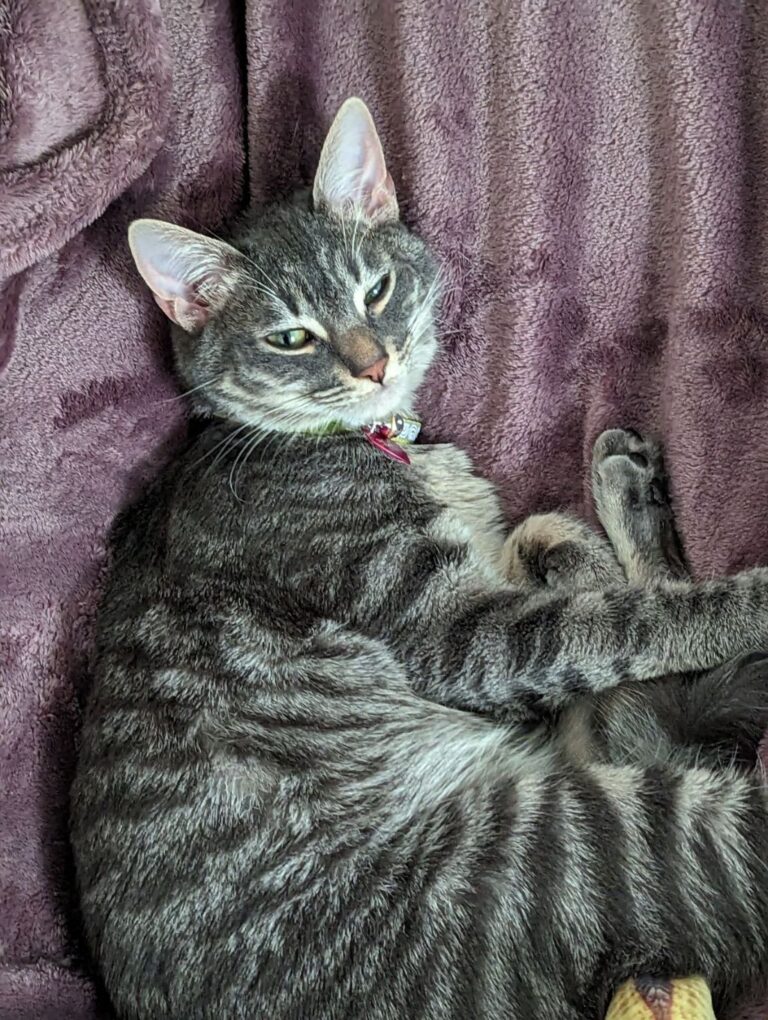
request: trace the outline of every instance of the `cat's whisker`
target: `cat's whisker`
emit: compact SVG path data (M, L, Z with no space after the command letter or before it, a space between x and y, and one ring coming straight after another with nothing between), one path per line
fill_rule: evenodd
M246 423L233 432L229 437L215 447L213 453L221 447L220 451L212 461L206 470L206 475L215 468L216 464L226 455L229 449L237 443L239 437L244 430L253 426L249 423Z
M172 397L166 398L162 398L154 402L156 404L162 404L180 401L192 394L208 387L223 379L224 372L217 376Z
M314 402L324 406L335 406L342 403L347 400L353 399L352 395L346 391L328 397L322 398L313 397Z
M353 252L353 258L357 261L359 261L361 248L370 227L367 221L363 218L362 213L358 211L356 216L352 242ZM363 229L358 242L357 247L355 247L355 238L357 234L357 230L361 223L363 224Z
M316 390L307 395L312 397L314 399L320 397L346 392L346 389L343 383L338 383L321 390Z
M247 460L257 448L261 446L261 453L264 454L278 441L289 443L297 440L302 431L290 431L291 424L309 424L305 422L296 421L296 414L292 415L284 415L272 419L272 428L266 427L264 422L260 427L255 442L249 445L247 455L243 462L242 470Z
M240 471L240 475L254 454L258 451L263 455L267 452L279 436L277 432L270 432L260 427L255 433L252 439L249 440Z
M326 401L330 401L332 402L347 395L347 389L326 393L312 393L311 396L314 401L322 403Z
M426 292L424 298L420 301L415 313L411 317L412 321L417 318L430 303L435 295L440 284L442 273L442 268L440 267Z
M253 292L259 295L270 299L276 312L283 314L287 306L284 301L274 292L256 281L251 279L243 285L243 289L244 293Z
M355 261L359 260L360 247L368 229L368 222L365 218L359 205L352 203L343 210L340 218L345 250L349 256ZM346 173L338 175L335 182L335 186L349 194L360 192L366 171L355 168ZM346 219L353 219L353 231L350 245L347 241L346 224ZM361 223L365 226L358 245L356 246L357 233Z
M274 430L264 432L261 441L263 445L260 452L264 455L269 452L278 441L284 442L288 442L293 438L290 433Z
M354 219L352 238L351 244L352 246L352 257L356 262L360 250L356 250L355 244L357 233L361 218L361 217L358 211Z
M238 249L240 255L254 268L264 276L273 287L277 289L277 284L255 260L245 252ZM206 228L208 234L223 243L227 243L224 238L218 235L212 230L210 228Z
M254 260L249 260L251 264L271 286L275 292L279 289L278 285L270 275L260 266Z
M278 285L254 259L245 252L238 249L241 256L246 262L250 266L263 276L271 285L273 289L268 288L252 279L246 282L246 287L252 287L258 290L258 292L270 297L279 305L285 305L277 293ZM219 235L213 230L207 229L207 233L223 243L228 243Z
M218 443L190 465L188 469L190 471L200 466L220 448L225 447L221 454L208 466L207 471L210 471L226 450L227 445L230 444L243 429L247 428L247 424L243 424L233 433L229 433Z
M239 478L238 466L242 461L247 462L248 454L252 447L253 434L246 437L242 447L235 458L230 470L228 482L230 490L234 498L240 502L244 502L238 494L236 486ZM237 472L237 477L233 485L233 479ZM258 436L258 429L256 429L256 436Z
M289 400L281 398L270 405L266 404L263 399L254 409L262 428L275 431L301 429L309 430L317 427L317 415L314 402L307 396L295 395Z
M348 243L346 225L346 217L341 217L340 221L341 225L343 246L345 253L349 256L351 256Z
M334 183L335 188L349 194L359 193L365 176L365 170L354 168L344 173L337 174ZM340 217L344 233L344 220L354 217L356 222L361 218L361 211L355 203L348 201ZM354 252L354 236L353 234L352 247L352 255Z
M432 306L436 298L443 270L440 266L425 296L420 303L416 311L410 318L408 325L410 332L415 333L422 331L422 319L431 316Z
M279 441L283 443L289 443L295 441L298 437L298 433L285 430L279 430L275 429L269 434L268 439L263 452L267 452Z
M277 294L273 289L268 287L260 281L250 276L243 284L244 289L250 291L255 291L260 294L264 294L273 298L278 298Z

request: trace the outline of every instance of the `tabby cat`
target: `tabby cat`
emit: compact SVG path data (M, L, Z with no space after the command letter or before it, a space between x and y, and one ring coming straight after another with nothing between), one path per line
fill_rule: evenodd
M123 1020L570 1020L597 1017L614 985L631 973L703 973L722 1001L768 972L768 796L753 765L755 743L768 716L768 658L750 651L768 643L768 570L697 584L687 581L676 547L658 448L635 433L615 429L600 436L594 451L594 492L610 546L575 520L549 515L529 520L506 538L495 491L451 445L396 447L373 424L407 412L436 348L437 267L423 243L399 221L395 192L368 109L353 98L342 106L325 142L312 193L245 218L228 243L150 219L133 223L129 240L139 271L173 324L177 371L203 424L191 443L117 523L72 802L72 833L85 931L117 1014Z

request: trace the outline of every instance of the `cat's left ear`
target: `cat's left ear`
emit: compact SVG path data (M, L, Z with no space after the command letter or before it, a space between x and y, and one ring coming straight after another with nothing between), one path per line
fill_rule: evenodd
M204 236L182 227L152 219L138 219L130 225L128 233L129 245L138 270L150 288L157 303L169 318L189 333L199 332L224 305L236 280L238 266L242 260L239 251L224 242Z
M342 105L333 122L324 143L314 183L313 194L315 205L336 213L358 215L375 222L393 221L398 219L398 205L393 182L386 168L382 147L369 110L359 98L350 98Z

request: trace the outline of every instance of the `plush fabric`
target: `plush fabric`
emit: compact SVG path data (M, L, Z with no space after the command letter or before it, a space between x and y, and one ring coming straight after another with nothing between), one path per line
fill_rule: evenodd
M405 215L436 246L445 266L444 352L422 397L428 438L455 439L501 485L510 518L559 506L589 513L587 464L593 436L610 424L656 430L665 438L677 512L693 567L699 576L768 562L768 359L768 172L768 7L760 0L622 0L550 3L333 0L5 0L0 21L0 666L0 1017L93 1019L99 1009L82 960L65 828L66 800L107 528L117 508L174 448L185 426L169 372L167 325L133 270L125 241L126 223L142 213L214 230L247 200L273 197L310 177L329 118L348 94L362 95L377 119Z
M237 38L229 3L171 5L161 13L154 1L11 0L9 34L4 34L0 13L0 69L4 69L11 102L0 108L0 365L0 682L0 1016L5 1020L90 1020L95 1010L91 983L83 977L65 819L78 725L78 696L83 684L107 527L115 512L178 439L183 417L169 370L166 322L134 271L125 240L128 221L143 213L212 227L241 203L243 191L243 107ZM70 79L39 104L36 95L66 38ZM100 102L89 107L81 92L86 82ZM23 152L23 160L8 170L10 151Z

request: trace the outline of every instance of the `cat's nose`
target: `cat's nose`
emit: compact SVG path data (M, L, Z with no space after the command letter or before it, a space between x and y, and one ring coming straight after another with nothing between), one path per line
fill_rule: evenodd
M356 373L356 378L369 378L374 382L379 384L383 383L389 358L386 354L370 365Z

